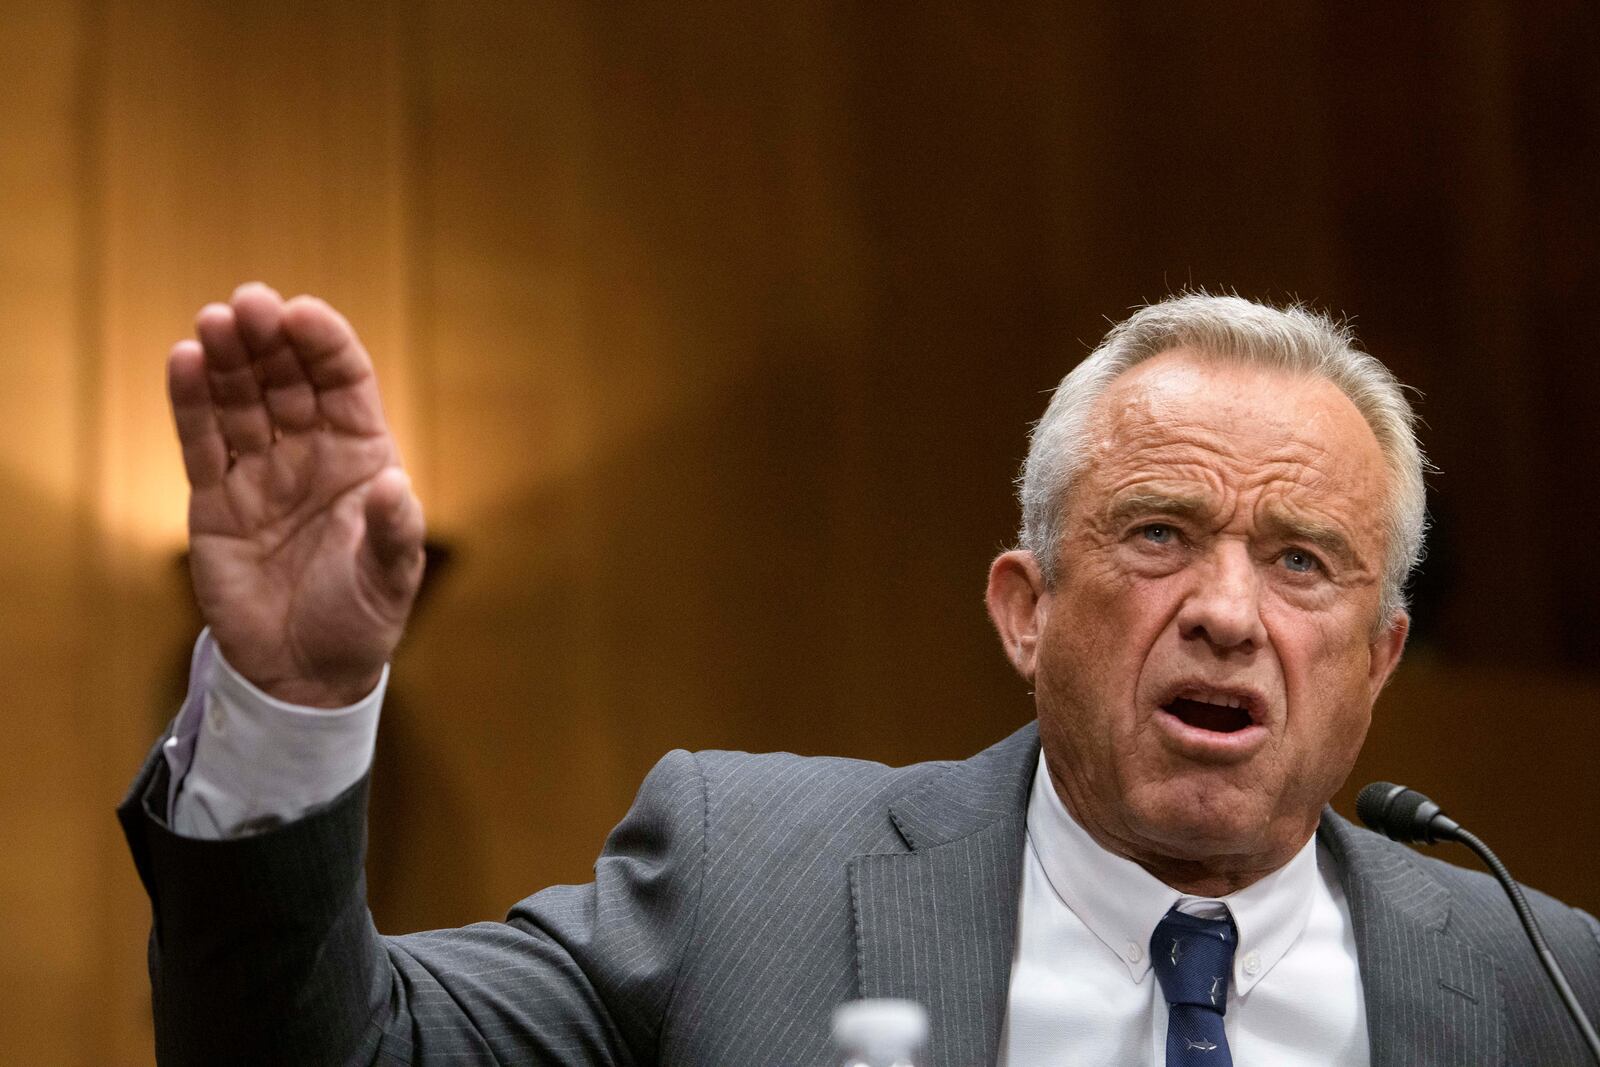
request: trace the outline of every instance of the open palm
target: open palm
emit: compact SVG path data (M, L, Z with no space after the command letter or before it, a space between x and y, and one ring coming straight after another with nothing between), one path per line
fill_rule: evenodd
M169 360L169 392L191 491L189 514L191 571L201 612L225 656L245 677L275 697L299 704L338 706L360 698L372 687L400 637L422 573L423 518L384 420L371 361L345 319L320 300L304 296L287 301L262 284L237 289L229 303L207 305L196 318L197 339L176 344Z

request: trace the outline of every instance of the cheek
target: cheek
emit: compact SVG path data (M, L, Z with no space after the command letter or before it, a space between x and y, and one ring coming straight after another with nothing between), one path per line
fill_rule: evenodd
M1370 657L1362 626L1332 621L1327 616L1298 616L1271 628L1285 680L1292 720L1298 719L1302 735L1310 733L1337 745L1340 738L1359 744L1371 715L1367 675Z
M1327 627L1318 634L1318 660L1328 683L1351 689L1365 690L1365 680L1370 664L1370 650L1365 639L1365 627L1355 622Z
M1050 621L1056 637L1075 641L1081 645L1129 644L1138 630L1148 625L1159 600L1157 587L1162 583L1133 576L1119 569L1103 566L1077 573L1070 581L1064 581L1056 601L1056 613ZM1104 648L1096 648L1090 655L1104 656Z
M1175 610L1178 594L1174 579L1137 577L1115 567L1082 568L1060 587L1047 627L1042 664L1058 681L1078 689L1092 688L1103 694L1134 690L1144 665Z

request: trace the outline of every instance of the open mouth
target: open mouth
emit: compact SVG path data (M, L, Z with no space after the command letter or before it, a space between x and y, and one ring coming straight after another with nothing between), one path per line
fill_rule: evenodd
M1206 699L1188 696L1180 696L1161 706L1163 710L1192 727L1219 733L1234 733L1253 725L1254 719L1244 699L1229 697L1213 697Z

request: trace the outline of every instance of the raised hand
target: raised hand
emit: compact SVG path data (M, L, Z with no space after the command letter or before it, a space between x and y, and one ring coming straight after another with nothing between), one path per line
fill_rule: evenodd
M240 673L272 696L297 704L333 707L353 702L371 690L400 637L422 575L424 519L383 418L372 362L345 319L320 299L303 296L287 301L262 284L240 286L228 304L209 304L196 316L197 339L175 344L168 363L169 395L191 491L189 518L191 571L200 609L223 653Z

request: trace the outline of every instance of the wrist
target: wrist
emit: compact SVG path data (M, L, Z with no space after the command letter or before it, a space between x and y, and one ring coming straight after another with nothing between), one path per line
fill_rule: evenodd
M258 695L282 705L323 710L343 709L362 702L372 695L383 681L386 667L382 665L366 673L328 679L315 679L297 676L269 676L252 669L252 665L240 666L238 660L228 655L218 641L216 651L220 667Z
M359 703L371 695L380 682L383 673L381 667L366 676L348 681L326 682L308 679L281 679L264 684L246 678L263 693L275 700L285 704L329 710L344 708Z

